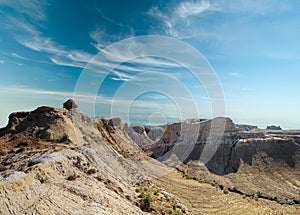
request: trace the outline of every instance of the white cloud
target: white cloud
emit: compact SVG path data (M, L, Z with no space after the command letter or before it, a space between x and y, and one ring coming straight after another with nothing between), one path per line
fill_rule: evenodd
M110 78L113 80L120 81L127 81L131 78L133 77L128 75L127 74L115 71L112 72L118 77L114 77Z
M44 9L47 4L49 4L45 1L35 0L29 0L31 1L25 0L1 0L0 3L0 5L5 5L3 6L9 7L13 9L20 15L24 15L28 16L32 19L38 21L42 20L46 20L47 17L46 17Z
M47 53L50 61L58 65L75 67L84 68L86 64L90 61L93 56L90 54L83 51L69 49L57 43L50 38L45 37L41 36L41 33L39 32L32 26L27 23L24 23L18 20L10 19L11 23L18 27L20 29L22 29L21 33L14 33L14 37L17 42L23 46L38 52L42 52ZM20 59L27 60L31 59L23 57L15 53L11 53L12 56Z
M79 62L76 62L64 59L60 59L60 57L56 56L55 57L51 57L48 59L52 60L50 61L57 65L64 66L75 67L80 68L82 68L86 65Z
M163 23L164 27L164 32L166 35L178 38L178 33L176 29L175 31L175 22L172 17L172 15L170 15L170 16L165 13L161 12L158 8L159 7L153 7L148 11L148 15L154 18L159 20Z
M97 26L94 30L89 33L90 38L96 42L95 44L92 44L96 49L100 51L106 47L114 42L120 41L120 40L128 38L135 36L134 29L130 27L127 28L126 29L130 28L128 29L130 30L126 33L121 33L115 34L117 33L112 34L107 33L106 29L103 27L101 27L101 28Z
M105 28L101 29L97 27L95 30L89 33L91 39L95 41L96 42L98 43L96 44L92 44L99 50L100 50L104 48L108 45L110 44L106 41L105 36L106 38L106 33L104 29Z
M0 60L0 64L2 64L6 62L4 60Z
M110 97L103 96L90 94L74 94L74 92L60 91L56 91L46 90L40 89L28 88L24 86L8 86L4 87L0 87L1 92L12 93L16 93L20 96L25 95L43 95L43 98L46 98L48 96L53 96L61 100L71 98L75 98L77 102L87 103L91 103L109 105L116 105L120 106L120 110L122 110L122 106L127 107L128 103L129 104L133 105L131 107L139 108L143 107L154 108L158 108L162 106L163 105L159 102L155 101L148 101L142 100L144 101L137 100L133 101L125 98L119 98L116 100Z
M151 17L158 20L161 24L160 28L156 26L153 30L155 35L157 33L158 29L168 36L171 36L180 39L189 39L194 38L209 39L216 39L224 41L229 38L236 39L235 37L240 34L231 34L215 33L219 32L228 25L233 26L242 22L241 19L249 18L252 16L257 16L266 15L270 16L279 14L287 11L292 7L290 1L268 0L263 1L259 0L234 0L236 1L228 0L221 0L217 1L207 0L185 0L187 1L182 1L174 6L174 3L171 3L164 8L152 7L147 14ZM218 24L203 26L199 24L199 19L204 16L211 16L211 13L205 13L209 11L216 12L220 15L233 14L238 18L229 24L226 20L218 20ZM207 24L207 21L202 23Z
M31 25L30 24L23 21L22 20L24 19L19 19L15 17L9 16L8 16L2 21L5 23L5 27L7 28L15 34L20 33L20 34L23 33L26 35L37 35L38 33L38 31Z
M22 35L15 36L15 39L22 45L30 49L41 52L45 52L53 54L67 54L67 53L64 49L63 51L63 47L53 42L51 38L46 38L39 35L39 33L35 33L34 35L30 35L34 37L30 39L26 36L22 36Z
M230 72L229 75L234 77L238 77L242 75L241 74L237 72Z
M31 60L31 59L21 56L18 54L13 52L12 54L11 52L11 56L12 56L19 59L24 60Z
M199 15L199 14L204 12L210 9L211 7L211 6L210 2L206 0L201 0L203 1L191 2L182 2L177 6L176 10L175 10L178 15L179 16L183 18L187 18L189 16L195 15Z
M12 56L18 58L23 59L23 57L22 57L16 53L11 53Z
M19 16L5 16L3 20L3 25L6 29L10 31L15 40L21 45L29 49L39 52L44 52L51 62L59 65L77 67L84 68L85 64L94 56L90 54L83 51L70 49L52 40L51 38L42 36L42 33L37 30L36 26L34 26ZM0 2L0 6L5 5L14 8L18 12L25 14L23 6L26 7L26 11L32 8L31 14L34 14L34 9L37 14L41 13L44 14L44 10L38 8L43 6L36 1L35 0L30 3L26 4L27 1L13 1L15 3L9 3L12 1L4 1ZM13 51L10 56L23 60L33 60L29 58L21 56ZM41 61L34 58L34 61L44 63L49 63L49 61ZM42 17L33 15L33 18ZM34 6L35 2L36 2L37 6Z
M182 32L186 31L186 27L189 26L190 20L189 22L189 17L199 15L207 11L212 10L213 10L214 6L207 0L202 0L200 1L185 1L180 3L174 7L171 13L165 11L161 11L156 7L151 7L147 14L156 19L158 19L162 22L164 26L165 31L164 29L166 35L181 39L182 37L186 37L186 33Z

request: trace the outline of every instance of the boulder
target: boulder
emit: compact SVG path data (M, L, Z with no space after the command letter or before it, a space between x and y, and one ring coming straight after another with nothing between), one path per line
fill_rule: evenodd
M78 104L72 99L67 100L64 104L63 102L63 108L68 109L66 110L71 110L77 108L78 108Z

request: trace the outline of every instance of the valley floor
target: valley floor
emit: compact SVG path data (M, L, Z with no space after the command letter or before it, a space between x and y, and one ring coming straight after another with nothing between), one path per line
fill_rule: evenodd
M293 205L282 205L272 201L261 199L254 200L248 197L243 197L242 195L230 192L228 194L224 194L222 190L207 183L200 183L191 179L185 179L177 172L175 171L165 176L153 180L153 182L160 186L165 188L169 192L175 195L191 210L191 214L197 215L200 214L260 214L264 215L269 214L300 214L300 207Z

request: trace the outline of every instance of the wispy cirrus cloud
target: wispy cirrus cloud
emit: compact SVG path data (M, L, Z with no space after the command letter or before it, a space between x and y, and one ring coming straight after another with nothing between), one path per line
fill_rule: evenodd
M46 20L47 18L45 14L45 10L43 9L49 4L45 1L35 0L26 1L28 0L12 0L14 1L8 0L1 0L0 2L0 6L5 6L15 10L16 11L20 14L24 16L28 17L33 20L38 21L42 20Z
M34 88L30 88L23 86L6 86L4 87L0 87L1 92L12 93L18 93L19 96L26 95L41 95L45 98L55 98L62 101L66 99L72 98L76 98L76 101L80 103L91 103L107 105L114 105L112 104L119 105L121 108L124 104L124 107L131 103L131 107L140 108L148 107L149 108L157 108L161 107L162 104L158 101L152 100L153 101L147 100L141 100L137 99L133 101L125 98L119 98L116 100L110 97L102 96L103 95L83 94L74 94L74 92L62 91L47 90ZM165 106L169 104L164 104Z
M209 16L212 14L206 12L213 12L216 16L230 14L236 16L240 16L243 20L246 14L248 18L252 16L271 16L285 12L291 8L291 4L287 1L273 0L268 0L264 1L256 0L251 1L247 0L238 0L234 1L226 0L215 1L209 0L198 0L194 1L190 0L182 1L177 4L169 4L164 8L159 8L155 6L149 9L147 14L154 19L158 20L161 24L161 29L165 35L181 39L202 38L210 39L215 38L223 40L229 37L226 35L220 35L213 32L218 32L216 25L204 26L199 25L199 20L205 16ZM233 23L238 23L240 20L234 20ZM219 23L223 23L222 18ZM226 20L224 20L225 26L226 28ZM220 25L221 30L224 26ZM231 36L236 37L233 33ZM157 31L157 27L154 29Z
M11 56L12 56L19 59L24 60L30 60L30 59L22 56L18 54L13 52L12 54L11 52Z
M16 35L15 38L18 43L25 47L38 52L42 52L48 55L50 61L57 65L83 68L91 59L93 55L83 51L69 49L55 42L50 38L42 37L39 32L35 32L37 33L26 35Z
M53 63L57 65L63 66L78 67L83 68L93 55L80 50L71 49L63 45L58 43L51 38L43 35L39 28L44 28L37 23L47 20L45 9L48 3L42 1L34 0L30 2L23 0L12 1L4 0L0 2L0 6L5 6L14 9L14 15L2 16L3 20L2 21L3 27L7 29L7 33L11 34L17 43L31 50L42 53L44 57L48 58L50 61L41 61L36 59L36 61L44 63ZM23 57L16 53L12 53L11 56L22 60L35 60L28 57Z
M175 11L179 17L186 18L189 16L197 15L211 9L212 5L211 4L208 0L201 0L203 1L192 2L194 1L181 2L177 7Z
M199 1L187 1L181 2L177 5L173 6L172 10L169 10L172 12L166 11L162 11L157 8L159 7L153 7L149 9L148 14L150 16L161 21L163 23L166 35L171 36L177 38L181 38L186 36L181 33L185 31L187 26L189 26L190 21L190 17L195 16L197 16L207 11L213 10L214 9L214 5L209 2L211 1L205 0L201 0Z
M63 47L59 45L52 41L52 39L50 38L40 36L38 32L34 33L36 34L29 35L33 37L30 39L26 36L20 35L16 35L15 38L17 42L18 42L25 47L40 52L44 52L52 54L65 54L66 52L63 48Z
M125 29L130 29L126 31L128 32L126 33L122 32L118 33L108 34L106 29L107 28L103 27L96 26L94 30L89 33L90 38L97 43L92 43L92 44L96 49L100 51L106 47L114 42L120 41L120 40L135 36L134 28L128 27Z

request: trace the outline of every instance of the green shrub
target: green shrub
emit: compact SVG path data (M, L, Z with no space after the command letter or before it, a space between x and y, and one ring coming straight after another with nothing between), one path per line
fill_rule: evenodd
M145 194L144 192L140 195L142 195L143 200L149 203L153 202L153 198L151 197L150 193L146 192Z
M175 213L175 215L183 215L183 213L179 210L178 209Z
M193 176L188 175L187 174L185 178L190 180L194 178Z
M197 179L198 183L205 183L205 180L203 179L198 179L198 181Z
M258 200L258 194L254 194L253 197L257 202Z
M39 175L37 176L38 178L37 179L39 180L41 184L46 183L48 180L48 178L44 176Z
M218 186L217 182L213 181L211 181L210 184L215 187L219 187Z
M229 192L228 188L224 186L223 191L224 194L228 194Z

